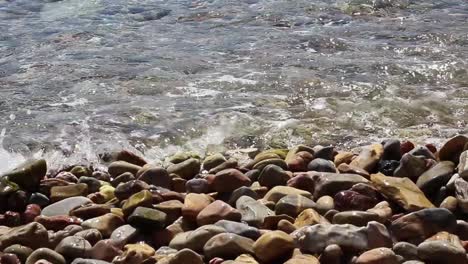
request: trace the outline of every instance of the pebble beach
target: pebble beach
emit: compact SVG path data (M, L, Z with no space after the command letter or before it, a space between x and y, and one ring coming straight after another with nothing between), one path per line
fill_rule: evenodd
M194 152L179 152L162 160L148 160L125 149L101 155L107 169L97 169L84 163L58 169L48 169L46 159L33 159L4 174L0 179L0 263L53 264L138 264L161 263L181 264L262 263L313 264L338 264L342 263L369 264L467 263L468 235L468 137L459 134L438 147L432 144L420 145L394 139L346 150L330 146L298 145L290 149L237 149L201 156Z

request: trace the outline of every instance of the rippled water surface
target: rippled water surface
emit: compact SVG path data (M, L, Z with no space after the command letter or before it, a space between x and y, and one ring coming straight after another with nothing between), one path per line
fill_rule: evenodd
M55 163L86 159L93 162L96 154L119 146L141 151L148 157L156 157L183 148L201 150L212 144L223 144L229 147L269 146L282 147L302 142L317 143L359 144L389 137L424 139L435 142L458 133L467 133L468 115L468 3L464 0L333 0L197 0L72 0L54 1L32 0L0 0L0 144L0 171L12 166L25 157L32 155L45 155Z

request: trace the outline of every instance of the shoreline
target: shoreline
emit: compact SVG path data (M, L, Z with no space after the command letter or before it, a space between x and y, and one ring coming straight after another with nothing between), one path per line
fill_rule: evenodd
M344 151L332 146L313 146L299 145L289 149L239 149L212 153L204 157L192 152L179 152L162 160L148 160L125 149L99 157L105 162L95 168L81 163L55 170L48 168L49 162L43 159L30 160L0 177L0 263L72 263L76 264L133 263L289 263L395 263L416 260L432 263L448 262L467 263L468 231L468 136L457 135L438 147L431 144L415 145L409 141L389 140Z

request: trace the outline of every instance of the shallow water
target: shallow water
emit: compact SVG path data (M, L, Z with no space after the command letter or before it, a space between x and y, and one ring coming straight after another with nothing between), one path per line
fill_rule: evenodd
M124 147L143 152L149 158L159 157L183 148L202 152L207 146L221 144L231 147L267 146L282 147L304 142L308 143L357 145L390 137L437 142L458 133L468 133L468 3L464 0L426 1L392 0L320 0L243 0L239 1L215 0L67 0L59 1L27 0L0 0L0 144L0 171L10 168L28 156L44 156L53 163L97 161L96 154L111 149Z

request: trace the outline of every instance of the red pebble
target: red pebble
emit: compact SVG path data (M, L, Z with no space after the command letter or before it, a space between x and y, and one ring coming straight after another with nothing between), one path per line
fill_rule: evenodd
M81 225L82 221L82 220L74 216L62 215L47 217L49 216L45 216L39 215L41 216L38 216L33 220L41 224L48 230L59 231L70 225Z
M21 217L22 221L22 223L26 224L34 221L35 218L41 214L41 209L39 205L35 204L30 204L28 205L27 205L25 210Z
M304 190L311 192L315 191L314 190L314 183L312 178L306 173L296 173L294 177L289 180L288 179L287 186L292 187L299 189Z
M432 144L426 144L425 146L433 153L435 154L437 152L437 148Z
M400 147L401 153L402 155L409 152L410 151L415 147L413 143L409 141L406 141L402 142Z
M462 245L464 248L464 249L468 251L468 241L461 241Z
M5 219L5 225L11 227L19 226L21 223L21 218L19 213L11 211L6 211L4 215Z
M390 221L394 221L405 215L406 214L400 213L398 214L394 214L390 219Z
M224 262L225 261L221 258L216 257L216 258L211 259L209 262L209 264L220 264Z
M0 258L0 263L3 264L19 264L21 263L17 256L15 254L7 253L1 253Z

